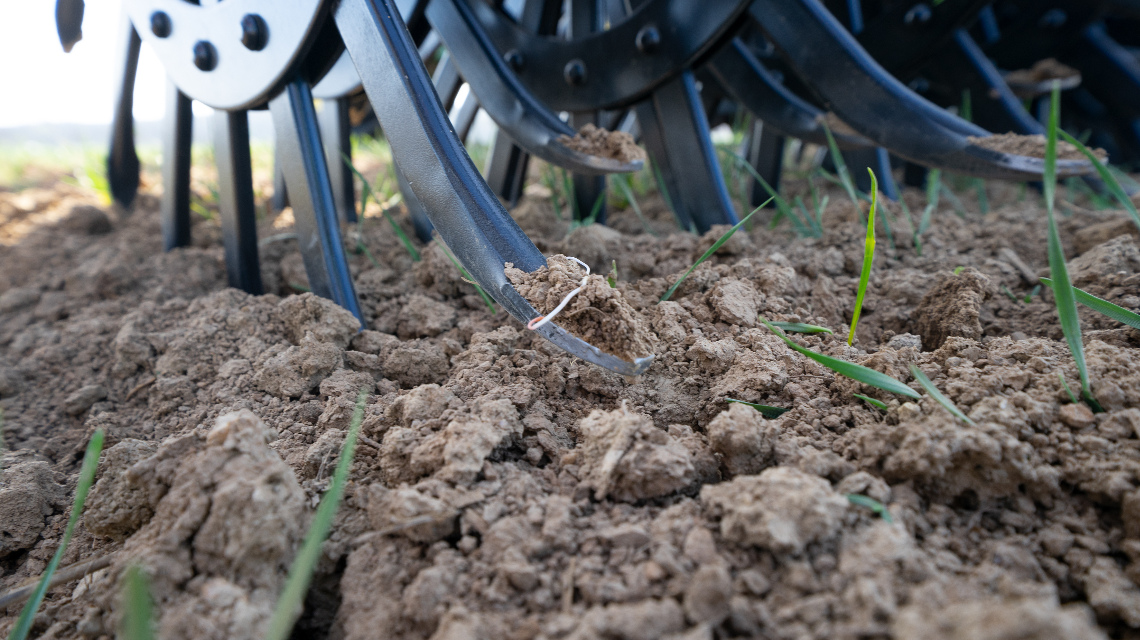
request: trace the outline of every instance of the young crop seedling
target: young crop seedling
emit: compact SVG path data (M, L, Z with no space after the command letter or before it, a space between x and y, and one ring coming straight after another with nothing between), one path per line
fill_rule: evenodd
M911 373L927 393L955 417L972 426L976 423L959 409L954 404L951 400L942 394L934 385L924 372L912 363L909 368Z
M801 346L790 339L780 330L764 318L760 317L761 322L784 341L789 347L826 367L834 372L862 383L897 394L916 399L922 397L917 392L899 381L891 377L867 367L821 354Z
M344 441L330 487L322 498L310 527L291 567L284 587L278 599L266 638L270 640L287 640L298 617L324 542L327 537L344 492L352 462L368 396L368 388L363 388L359 393L349 429Z
M861 394L856 393L852 395L858 399L862 400L875 407L886 412L889 408L887 404L874 398Z
M364 177L352 164L350 159L346 155L342 154L344 161L352 173L361 181L362 189L360 208L358 219L363 223L365 219L365 210L369 197L373 198L381 207L382 214L389 223L403 246L414 262L420 261L421 257L411 240L390 214L390 209L400 202L399 193L395 193L385 201L376 196L373 190Z
M1117 305L1090 294L1078 288L1072 287L1076 301L1104 315L1136 329L1140 329L1140 315ZM1053 281L1048 278L1041 278L1041 282L1046 286L1053 288Z
M1071 403L1076 404L1080 402L1080 400L1070 387L1067 382L1062 372L1058 372L1058 377L1063 388L1067 394L1070 399Z
M803 220L797 215L786 199L779 195L778 191L770 184L742 157L726 150L725 154L734 163L745 169L762 188L769 194L770 199L760 206L765 207L769 202L774 202L777 210L776 214L769 223L768 228L775 228L785 217L791 222L797 235L801 237L818 237L811 223ZM822 218L822 208L818 217Z
M460 273L463 280L468 283L473 285L481 297L483 301L493 315L497 313L496 309L491 298L481 286L472 278L470 274L459 262L450 251L446 245L436 232L435 240L444 254Z
M931 223L933 213L937 207L941 190L941 170L933 169L927 173L926 194L927 203L924 208L918 224L914 232L913 241L917 255L921 256L923 247L921 237L928 229Z
M144 569L138 565L132 565L125 573L122 600L124 608L124 614L122 620L122 637L126 640L150 640L154 637L153 624L153 604L149 589L149 580Z
M662 302L667 301L676 291L688 276L702 263L706 260L730 239L732 235L750 219L753 215L767 204L773 200L770 198L754 209L739 222L727 231L669 288L660 300Z
M859 206L859 198L852 178L832 133L826 122L822 122L828 144L828 148L835 166L840 183L857 209ZM875 186L872 184L872 191L875 191Z
M657 237L659 235L654 231L643 214L632 188L632 180L631 176L618 174L610 177L617 185L638 218L647 234Z
M880 517L881 519L889 524L893 524L893 519L888 509L880 502L870 497L858 494L845 494L848 501L855 505L867 508Z
M35 615L46 594L47 589L72 537L75 528L82 513L88 493L93 483L104 440L104 431L98 428L92 436L86 449L79 475L73 506L60 544L47 566L34 592L23 608L18 619L9 636L9 640L25 640L30 632Z
M1048 259L1055 302L1063 332L1077 367L1081 382L1081 396L1094 412L1104 412L1092 394L1082 340L1080 323L1076 307L1076 297L1070 280L1053 208L1055 200L1058 126L1060 106L1060 81L1054 81L1050 104L1043 184L1048 226Z
M1105 185L1116 199L1123 205L1136 226L1140 229L1140 213L1121 185L1116 176L1086 145L1065 131L1058 129L1057 133L1065 140L1076 147L1094 166Z
M871 181L871 204L868 215L864 251L864 257L857 291L857 295L848 337L848 345L852 345L866 292L873 261L876 243L875 232L875 217L877 205L877 181L874 172L868 167Z
M725 398L726 402L745 405L751 407L761 413L767 419L774 419L789 411L789 409L748 402L732 398Z
M772 321L771 324L787 332L811 334L822 333L833 334L832 330L822 326L800 323Z
M617 281L618 277L616 264L616 260L612 260L611 265L611 269L609 273L606 278L608 285L612 288L617 288Z

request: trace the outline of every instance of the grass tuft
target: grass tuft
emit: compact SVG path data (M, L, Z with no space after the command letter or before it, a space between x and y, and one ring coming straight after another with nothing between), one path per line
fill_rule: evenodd
M727 402L745 405L751 407L761 413L767 419L774 419L789 411L789 409L748 402L732 398L724 398Z
M867 367L821 354L801 346L790 339L781 331L761 316L760 321L784 341L789 347L826 367L834 372L867 385L915 399L922 397L917 392L899 381L891 377Z
M9 640L25 640L29 634L36 613L45 596L48 587L69 543L84 506L89 491L93 483L104 440L104 431L98 428L92 436L85 452L76 489L76 493L68 522L60 545L47 566L35 590L22 610L18 619L9 636Z
M660 300L662 302L667 301L676 291L684 281L700 264L706 260L730 239L732 235L748 221L753 215L767 204L773 200L770 198L754 209L746 216L721 236L664 294Z
M857 291L857 295L848 337L848 345L852 345L866 292L873 261L876 243L875 232L875 218L877 206L877 196L878 192L876 176L872 170L868 168L871 180L871 203L867 221L863 263Z
M292 565L284 588L278 599L266 638L270 640L287 640L298 617L324 542L328 534L343 495L351 466L368 396L368 389L364 388L359 393L349 429L342 447L331 485L321 500L311 525Z
M942 394L922 370L912 363L910 366L910 372L928 394L955 417L972 426L976 423L959 409L954 404L951 400Z
M1054 81L1049 115L1043 184L1048 223L1048 258L1055 302L1063 332L1077 367L1081 382L1081 396L1094 412L1104 412L1092 394L1083 346L1080 324L1076 306L1076 297L1069 276L1055 218L1056 165L1057 155L1056 148L1059 128L1058 124L1060 107L1060 81Z

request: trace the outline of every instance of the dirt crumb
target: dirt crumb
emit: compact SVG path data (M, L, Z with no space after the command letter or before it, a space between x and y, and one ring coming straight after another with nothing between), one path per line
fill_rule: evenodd
M914 605L902 608L894 628L895 637L906 640L1018 640L1029 638L1040 640L1102 640L1108 637L1093 625L1088 607L1079 605L1062 607L1050 600L1021 599L1010 601L976 601L937 607Z
M669 434L655 426L649 418L623 408L615 411L595 410L578 424L583 439L572 458L581 468L580 475L586 485L594 489L597 499L604 499L608 496L616 500L629 502L666 495L685 487L694 479L695 471L692 455L686 447Z
M629 361L653 354L655 339L644 317L629 304L619 289L610 287L603 275L589 275L586 284L553 321L574 335L610 354ZM558 305L566 295L579 286L585 272L578 263L562 255L548 257L548 265L528 274L507 262L506 275L521 295L525 298L541 313L548 313Z
M729 482L703 487L700 494L701 502L707 512L720 521L721 535L727 540L742 545L751 545L770 549L777 552L800 554L808 544L833 538L840 528L848 502L832 489L825 479L788 467L774 467L754 476L740 476Z
M731 403L726 410L718 414L708 425L707 430L712 450L718 454L725 469L730 476L746 475L759 473L773 462L773 443L776 437L775 428L756 410L740 403Z
M973 268L966 268L956 274L945 274L927 293L914 311L915 331L921 338L921 343L924 348L932 351L940 347L951 336L978 339L983 334L980 320L982 303L994 293L994 286L988 277Z
M998 152L1034 158L1044 158L1046 150L1046 137L1042 134L1027 135L1011 133L1003 133L989 136L971 136L967 138L969 143L983 148ZM1086 160L1084 154L1075 146L1063 140L1057 140L1057 160ZM1090 149L1102 162L1107 160L1108 155L1106 151L1098 148Z
M1030 69L1021 69L1009 72L1005 76L1006 83L1014 84L1033 84L1055 79L1064 79L1081 76L1079 71L1053 58L1046 58L1036 62Z
M619 131L610 131L590 123L586 123L573 137L565 135L559 137L559 142L576 151L587 154L616 160L627 163L639 160L644 160L646 156L644 151L630 134Z
M45 519L61 506L64 499L63 487L58 484L47 464L39 461L21 463L5 469L0 477L0 558L31 548L38 539L46 524Z

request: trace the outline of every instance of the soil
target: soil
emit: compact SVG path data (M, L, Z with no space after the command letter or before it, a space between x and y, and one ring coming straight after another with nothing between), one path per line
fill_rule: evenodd
M656 359L635 381L571 358L500 311L493 315L435 244L414 263L382 220L369 216L359 231L373 256L350 254L367 326L328 302L306 293L295 240L279 235L262 247L263 297L227 289L217 222L195 218L195 246L162 254L156 196L145 191L131 213L109 209L71 186L45 186L37 194L0 192L0 238L18 238L0 245L0 404L5 416L0 496L0 597L41 574L62 536L85 442L98 427L108 434L94 490L61 566L93 569L51 589L32 629L37 638L111 638L120 629L122 572L136 562L149 572L161 637L238 638L262 636L287 570L335 465L359 388L372 389L346 496L323 551L296 637L435 639L989 638L1140 638L1140 333L1082 308L1081 317L1092 390L1107 412L1097 414L1069 401L1059 376L1078 381L1048 290L1033 294L1034 279L1047 272L1044 214L1032 190L989 182L987 215L967 201L960 218L944 199L917 253L901 207L890 205L893 243L880 228L880 250L853 348L844 336L863 259L860 214L832 186L822 238L798 238L760 222L738 234L695 270L667 303L657 300L724 230L698 237L675 230L658 195L643 199L652 236L630 211L610 211L611 227L568 228L535 189L513 213L551 262L548 272L515 280L542 312L582 276L557 254L578 256L600 274L617 262L617 289L596 277L573 309L616 309L644 322L644 340ZM1122 212L1086 210L1084 204L1062 206L1061 231L1077 286L1125 307L1140 310L1140 246ZM907 366L914 363L977 424L965 425L927 397L915 403L847 380L792 351L755 318L830 326L836 334L792 335L804 346L874 368L911 384ZM790 409L772 421L727 397ZM856 493L885 504L891 521L847 500ZM262 238L289 231L285 214L263 222ZM20 610L0 610L0 633L7 634ZM558 318L602 323L596 310ZM922 211L923 194L907 190L909 210ZM853 397L855 392L884 401L886 412ZM597 324L591 340L611 339L609 325ZM784 188L806 193L806 183L788 177Z
M967 138L969 143L983 148L1010 154L1038 158L1045 158L1047 139L1042 134L1028 135L1009 133L1003 133L984 137L976 137L972 136ZM1085 160L1086 156L1075 146L1063 140L1057 140L1057 160ZM1107 160L1107 152L1101 148L1090 149L1102 162Z
M1023 84L1033 84L1055 79L1065 79L1080 75L1079 71L1052 58L1046 58L1035 63L1031 68L1016 70L1005 75L1005 79L1008 83Z
M548 257L548 265L532 273L525 273L507 262L505 271L508 278L522 296L544 315L557 307L566 296L576 289L582 288L552 321L576 336L611 354L629 361L652 354L656 336L650 331L646 319L626 301L620 290L610 286L605 277L595 274L586 276L586 270L576 262L561 254Z
M647 158L644 150L636 144L635 139L629 133L618 131L610 131L590 123L586 123L573 137L564 135L559 138L559 142L572 149L587 154L612 159L627 163Z

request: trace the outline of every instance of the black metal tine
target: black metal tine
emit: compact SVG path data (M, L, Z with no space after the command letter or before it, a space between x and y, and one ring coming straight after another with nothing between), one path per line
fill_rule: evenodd
M757 119L752 124L748 137L745 141L746 159L761 177L775 190L779 191L782 171L786 137L778 132L775 128L767 127L763 121ZM769 199L770 195L760 182L754 180L750 194L750 204L755 207Z
M356 223L354 176L347 163L351 161L351 150L349 108L349 101L347 97L341 97L336 99L324 100L322 109L318 114L318 118L324 150L328 164L329 175L339 219L343 222Z
M273 194L271 200L271 205L274 211L279 213L289 206L288 192L280 156L280 147L275 144L274 151L274 169Z
M75 44L82 39L82 24L85 7L84 0L57 0L55 12L57 31L61 44L65 52L69 53Z
M726 92L769 127L789 136L819 145L827 145L823 124L824 112L793 93L783 85L777 73L766 68L752 52L743 40L736 38L714 55L706 67ZM843 150L870 147L874 144L862 136L840 131L832 131L837 143Z
M417 238L426 244L432 241L434 228L425 208L411 188L406 177L398 164L393 163L393 167L399 189L404 203L407 208Z
M481 105L476 96L472 93L468 93L462 105L461 104L455 118L455 129L461 141L465 142L470 132Z
M1081 71L1082 86L1104 105L1107 118L1112 124L1112 129L1121 149L1133 156L1140 147L1140 126L1136 123L1140 116L1140 62L1134 54L1111 38L1102 23L1095 23L1084 30L1075 46L1066 51L1061 60Z
M122 75L118 79L117 100L112 122L112 137L107 161L108 183L112 198L125 209L129 209L138 193L140 164L136 151L134 139L133 104L134 86L141 44L141 39L128 18L123 14L123 39L120 57Z
M701 234L714 225L723 224L734 225L738 220L711 140L707 117L703 109L692 71L685 71L676 78L660 86L651 97L637 105L637 113L642 131L642 138L653 161L660 170L677 219L684 228L690 224Z
M166 106L162 137L163 151L162 179L164 184L160 212L164 249L168 251L177 247L189 246L191 242L190 213L190 189L192 130L192 100L184 94L168 78L167 83Z
M777 48L801 78L811 86L827 107L855 130L901 157L924 164L979 177L1020 180L1040 178L1044 169L1044 160L994 151L968 142L967 136L986 137L990 133L960 119L913 93L876 63L817 0L753 0L749 12L764 34ZM1091 163L1073 160L1057 162L1057 174L1063 176L1086 174L1092 171Z
M899 197L899 191L893 176L889 152L882 147L868 148L843 152L846 163L858 190L864 193L870 193L871 187L871 181L867 169L873 170L876 175L879 191L892 201L897 201Z
M605 197L607 185L605 177L592 175L584 172L571 172L571 214L575 220L580 222L590 218L595 205L599 207L594 218L595 222L604 224L607 215ZM569 0L566 7L569 12L567 37L581 39L602 29L605 16L605 8L599 5L604 0ZM571 130L578 130L587 124L599 125L599 115L596 111L570 112L568 124Z
M353 313L364 325L365 321L361 312L346 259L336 212L336 208L310 88L304 80L297 79L289 83L284 90L269 103L275 126L277 147L293 210L296 230L312 293L332 300Z
M533 155L580 173L595 174L638 171L643 166L640 161L625 162L611 158L591 155L571 148L559 140L562 135L573 136L575 132L529 92L515 76L508 64L497 51L466 0L435 0L427 7L427 15L434 28L442 37L462 75L488 115L522 147Z
M450 51L444 51L432 78L433 83L440 98L447 109L451 108L464 81L460 75Z
M404 168L414 167L417 179L408 186L424 206L443 240L476 281L513 316L524 323L539 316L538 312L512 287L503 270L507 261L526 271L534 271L546 264L544 257L504 209L479 174L447 118L413 44L391 0L342 0L333 14L342 37L360 73L364 87L389 142L395 161ZM627 376L643 373L652 361L652 356L628 362L606 353L565 331L552 322L539 327L538 333L569 353Z
M215 157L218 176L219 209L228 280L231 286L255 295L263 294L259 262L256 223L256 213L252 181L248 116L245 110L216 111L213 120Z
M522 196L529 164L529 154L515 144L504 131L498 130L495 134L485 169L486 181L493 191L510 206L514 207Z

